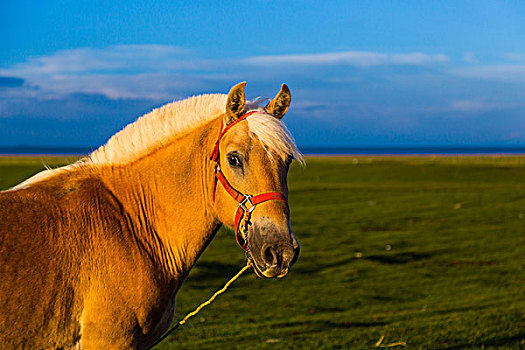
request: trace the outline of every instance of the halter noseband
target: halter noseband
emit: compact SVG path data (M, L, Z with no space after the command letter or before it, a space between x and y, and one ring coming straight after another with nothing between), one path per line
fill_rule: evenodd
M218 180L228 194L239 203L236 213L234 227L237 243L249 254L249 250L247 237L248 227L250 223L251 214L258 204L271 200L278 200L288 204L286 197L282 193L276 192L269 192L253 196L254 195L244 194L235 189L228 181L221 170L220 164L219 145L222 138L229 129L238 123L244 120L249 116L258 111L251 111L243 115L236 120L222 127L222 130L215 144L210 160L216 164L214 169L215 175L212 196L214 202L215 200L216 185ZM242 229L240 223L243 222Z

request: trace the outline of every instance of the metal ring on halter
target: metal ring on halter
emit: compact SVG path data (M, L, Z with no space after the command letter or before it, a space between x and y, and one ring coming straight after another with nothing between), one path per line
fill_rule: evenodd
M244 194L244 199L239 203L239 207L241 207L242 208L244 212L248 212L250 213L254 210L255 206L251 201L251 199L253 196L248 194ZM250 205L250 207L249 208L245 206L245 203L249 203Z

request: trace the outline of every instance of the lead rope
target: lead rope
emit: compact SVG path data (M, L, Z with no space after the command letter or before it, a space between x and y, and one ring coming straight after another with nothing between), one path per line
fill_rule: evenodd
M249 259L246 265L234 276L224 285L224 287L214 293L212 297L198 306L195 310L189 313L173 327L170 329L159 339L152 345L145 349L150 350L161 342L169 335L174 332L177 328L186 323L189 318L195 316L200 310L214 301L217 296L225 292L232 283L237 279L248 269L253 265Z

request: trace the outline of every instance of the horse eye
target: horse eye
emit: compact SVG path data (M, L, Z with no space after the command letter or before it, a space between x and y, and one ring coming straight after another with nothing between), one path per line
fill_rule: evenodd
M229 163L231 167L241 167L242 165L240 158L237 155L231 154L227 157Z

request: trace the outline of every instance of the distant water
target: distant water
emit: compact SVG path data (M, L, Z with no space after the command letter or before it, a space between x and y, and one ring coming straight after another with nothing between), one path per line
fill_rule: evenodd
M303 154L310 155L464 155L485 154L489 155L500 154L525 154L525 147L359 147L337 148L313 147L302 147L301 150Z
M308 155L435 155L462 155L485 154L489 155L500 154L525 154L525 147L344 147L337 148L325 147L301 147L302 153ZM0 155L86 155L93 151L97 147L42 147L24 146L22 147L0 147Z

